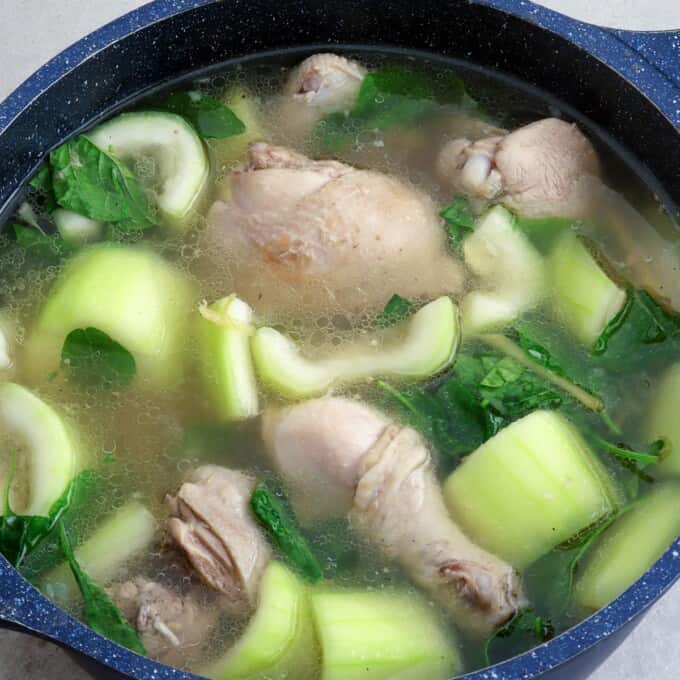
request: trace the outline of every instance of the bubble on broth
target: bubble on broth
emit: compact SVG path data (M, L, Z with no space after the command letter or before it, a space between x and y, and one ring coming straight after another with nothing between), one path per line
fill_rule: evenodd
M198 352L194 339L188 337L187 362L191 368L177 393L153 391L138 380L125 390L105 391L80 385L61 369L48 381L36 387L39 394L57 405L82 435L83 461L95 468L107 491L92 498L87 512L78 517L74 534L78 541L92 533L106 515L135 497L150 509L158 521L157 539L144 555L131 561L115 579L142 575L182 594L201 583L180 555L163 543L163 529L167 514L165 495L176 492L190 471L207 462L246 469L256 476L271 475L257 421L243 429L217 421L197 375ZM197 300L215 301L237 291L253 306L259 324L274 325L299 343L302 354L312 358L327 356L350 343L389 342L390 331L380 335L375 328L376 309L362 302L378 276L370 272L356 287L357 305L349 310L327 293L319 311L309 311L309 302L324 294L320 281L308 280L293 286L276 281L278 298L287 304L263 309L257 283L243 288L238 276L244 264L235 248L215 250L206 239L207 212L214 199L229 199L224 184L243 159L235 159L214 169L207 195L191 216L185 234L162 228L147 234L125 234L126 242L143 241L191 279L197 288ZM465 135L474 140L502 127L511 127L554 112L548 105L502 86L479 85L485 79L470 75L483 116L455 114L411 127L361 132L337 159L360 167L391 174L430 195L439 206L453 198L434 171L434 160L443 140ZM345 520L305 528L306 535L328 574L343 587L386 588L396 586L416 593L404 572L358 540ZM245 87L258 104L268 139L316 158L320 154L313 140L297 138L280 119L279 90L290 70L275 60L263 66L245 64L210 76L191 85L220 100L235 86ZM13 335L20 346L30 334L34 319L63 266L43 265L5 238L0 251L0 301L15 322ZM188 653L185 668L197 668L220 656L242 632L247 621L224 617L213 630L197 665L194 653ZM381 394L370 379L354 385L337 387L335 394L380 403ZM639 423L644 415L643 399L613 405L628 417L624 434L639 434ZM158 166L151 156L135 159L134 172L152 185L157 180ZM644 371L631 379L631 394L646 394L657 377ZM541 318L541 325L551 334L562 337L566 331L552 318ZM599 234L604 247L615 263L626 266L626 259L610 247L606 235ZM275 285L260 263L248 263L267 285ZM262 406L281 405L283 401L263 391ZM386 55L372 55L368 60L369 66L391 62ZM205 140L212 156L219 157L219 140ZM440 475L447 471L447 462L435 456L434 465ZM464 293L480 285L472 276L466 277ZM224 429L213 439L199 428ZM438 66L429 66L438 80L447 76ZM201 603L207 608L219 606L206 595ZM79 602L66 603L70 612L79 614ZM578 617L572 612L565 613L564 627ZM480 651L470 642L471 659ZM23 380L20 361L17 380ZM395 292L399 292L399 280L394 281Z

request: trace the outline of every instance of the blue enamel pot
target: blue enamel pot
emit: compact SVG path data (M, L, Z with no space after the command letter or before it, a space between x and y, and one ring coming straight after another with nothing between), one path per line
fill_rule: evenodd
M600 133L619 146L672 213L680 203L680 33L635 33L607 30L577 22L523 0L291 0L282 3L269 0L156 0L87 36L43 66L0 105L0 222L11 213L25 190L25 184L48 152L67 138L161 84L250 55L283 50L296 58L321 46L402 48L465 61L523 82L531 90L550 94L574 117L589 121L589 131ZM643 612L659 598L680 575L680 539L635 584L605 608L542 646L488 669L465 675L465 680L519 680L542 676L574 680L586 676L626 635ZM96 678L185 679L196 677L143 658L104 639L51 603L0 557L0 624L47 638L69 648Z

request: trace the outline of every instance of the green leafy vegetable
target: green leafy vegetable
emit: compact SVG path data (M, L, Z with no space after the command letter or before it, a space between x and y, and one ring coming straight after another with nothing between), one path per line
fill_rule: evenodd
M85 621L96 632L121 645L141 655L146 655L146 650L137 632L113 603L104 590L91 580L79 565L76 559L69 538L62 522L58 522L60 544L64 557L68 562L72 573L83 598L84 614Z
M314 135L326 151L337 151L348 145L360 132L368 130L383 130L396 125L404 125L434 114L442 105L471 105L463 84L459 77L450 72L443 78L436 78L425 72L399 66L385 66L370 73L364 77L356 100L350 112L337 112L327 115L317 124Z
M504 353L509 357L532 372L539 379L558 388L578 401L587 408L597 413L602 413L604 405L601 399L581 387L575 382L567 377L560 364L553 360L551 354L546 348L534 341L530 341L526 336L522 338L523 346L514 342L503 334L485 334L479 337L485 344Z
M73 507L81 507L94 497L93 490L99 486L99 476L91 470L84 470L75 477L60 498L53 504L47 517L16 515L11 509L9 503L9 492L14 472L15 457L12 453L12 457L5 496L4 514L0 519L0 552L16 567L22 569L39 544L50 535L58 521L67 521Z
M193 125L202 137L220 139L242 134L246 131L246 127L243 123L228 106L217 100L198 91L175 92L162 101L162 108L180 115Z
M634 296L629 294L624 305L621 309L607 325L597 339L593 346L592 352L596 355L601 355L607 350L609 339L620 329L627 317L633 303Z
M464 194L456 194L450 204L440 211L440 216L446 221L449 238L449 241L453 249L458 251L464 238L474 230L474 220L471 210L468 196Z
M52 185L52 174L49 164L44 163L30 181L29 184L35 191L41 201L41 205L47 213L51 213L56 209L57 204Z
M62 364L66 366L80 379L86 382L116 388L126 387L132 380L136 373L136 363L134 358L128 350L97 328L89 327L84 329L75 329L67 335L62 350Z
M562 367L547 348L539 342L531 337L526 330L519 328L516 331L519 345L536 363L557 375L564 376L567 375Z
M658 463L667 455L666 447L668 443L663 439L656 440L642 450L638 451L632 449L623 444L615 445L596 435L592 435L592 439L597 447L606 452L615 456L637 463L641 468Z
M65 143L50 154L54 194L59 205L95 220L114 223L121 230L141 230L156 225L156 218L148 197L141 185L126 165L100 150L86 136L82 135Z
M72 254L76 249L58 236L48 235L32 227L27 227L20 224L13 224L12 226L18 245L25 250L29 256L38 259L48 265L58 264L62 259Z
M474 449L482 440L482 433L476 422L469 423L464 419L454 420L454 407L450 407L434 392L427 389L414 387L399 389L383 381L377 381L376 386L386 395L388 404L399 414L401 420L420 432L442 453L453 459ZM453 427L454 423L459 426L457 432Z
M484 408L491 407L508 422L518 419L536 409L551 409L559 407L563 400L561 394L532 372L510 357L500 357L493 355L483 355L478 359L486 372L479 384L480 403Z
M553 625L549 621L538 615L530 608L526 608L517 612L512 619L502 626L494 631L486 641L484 647L484 659L487 666L520 653L552 638L555 633Z
M415 310L415 306L408 300L395 293L386 304L383 310L377 317L376 322L378 326L385 328L396 324L409 317Z
M636 505L636 501L629 503L618 511L605 516L597 522L535 562L529 569L525 576L529 590L534 600L541 603L539 608L555 619L561 617L569 607L576 575L584 559L599 537L620 517Z
M508 424L537 409L557 409L563 402L563 396L550 385L511 357L490 353L483 353L475 355L463 354L458 356L451 376L436 388L413 388L399 389L382 381L376 382L377 386L387 397L386 404L396 410L402 419L423 434L442 453L452 458L469 453Z
M649 484L654 483L654 478L644 471L645 469L660 462L670 454L670 441L663 439L658 439L645 446L635 449L621 442L614 444L601 437L594 432L590 432L587 437L592 447L615 457L622 467L629 471L632 476L623 480L629 499L633 500L638 496L640 479Z
M300 531L293 517L265 484L261 482L254 491L251 500L251 506L257 519L268 532L288 561L310 582L315 583L323 578L323 573L320 565Z
M559 235L564 232L567 228L582 227L583 225L581 221L565 217L547 217L531 218L517 214L515 224L530 240L535 247L544 253L550 250Z
M651 345L651 349L656 353L655 346L668 341L677 341L680 336L680 316L669 313L647 292L639 289L630 289L626 303L622 309L605 328L596 342L593 350L594 354L612 361L632 358L639 350Z

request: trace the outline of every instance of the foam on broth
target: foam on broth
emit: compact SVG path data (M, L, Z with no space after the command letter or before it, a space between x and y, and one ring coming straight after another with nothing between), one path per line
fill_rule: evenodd
M107 481L106 494L93 500L88 512L76 519L76 540L94 530L103 515L123 505L130 497L140 498L159 520L159 541L151 552L126 566L127 576L141 574L179 591L186 591L192 576L178 556L159 542L165 516L164 495L177 489L188 470L208 461L270 475L256 423L228 426L216 423L196 376L191 374L182 390L172 394L158 393L136 383L127 389L112 392L83 387L59 371L47 381L35 387L38 394L59 405L83 434L88 462ZM494 126L510 128L555 112L555 104L488 74L457 68L487 114L484 122L459 114L408 129L364 134L337 158L357 166L390 173L426 192L441 206L451 198L434 173L434 161L444 139L492 130ZM224 178L234 166L220 161L220 142L214 139L207 142L213 159L211 193L185 235L154 234L144 240L188 275L198 287L197 300L216 300L239 288L231 257L217 257L207 250L201 236L205 226L205 211L222 189ZM323 565L343 583L380 588L397 583L412 588L404 574L357 539L345 521L335 521L312 529L308 536ZM292 136L277 117L275 99L289 70L276 58L241 63L198 80L195 86L219 99L236 83L245 86L258 103L270 141L313 155L310 144ZM0 300L7 316L13 320L13 337L20 347L59 270L58 266L36 266L17 245L8 242L0 253ZM281 325L311 354L321 354L349 339L365 338L373 329L375 309L348 310L330 303L320 314L293 308L258 320ZM680 237L654 194L617 155L600 140L597 147L604 161L607 182L618 192L611 197L626 196L647 217L669 252L676 251ZM608 232L589 233L613 262L624 269L642 260L653 274L654 264L644 252L645 240L620 239ZM639 437L641 407L656 377L645 373L621 377L631 384L630 401L615 406L624 415L624 436ZM187 667L202 665L228 648L242 631L243 623L225 617L211 636L210 648L198 659L187 659ZM442 76L445 65L406 55L362 53L359 57L369 66L385 63L414 63ZM481 666L481 649L477 643L465 642L466 670ZM377 395L370 382L344 390L349 394L375 400ZM153 183L153 162L141 159L134 168ZM563 621L554 622L559 630L570 626L581 614L569 610ZM550 333L560 337L565 331L551 320L543 320ZM436 461L440 476L450 471L446 461ZM665 291L669 299L680 300L680 290ZM13 380L23 382L21 360ZM75 614L79 613L78 602L65 603ZM195 348L187 361L195 359ZM134 107L145 108L143 100Z

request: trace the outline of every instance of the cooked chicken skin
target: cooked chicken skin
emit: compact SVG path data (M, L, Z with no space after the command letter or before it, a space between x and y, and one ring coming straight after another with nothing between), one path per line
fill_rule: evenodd
M525 602L518 575L510 565L474 544L456 525L446 510L431 464L430 455L422 439L414 430L391 423L379 412L358 402L343 398L323 398L306 402L267 416L264 423L266 442L276 466L293 490L296 508L317 505L317 516L348 513L354 527L389 558L399 561L411 578L454 614L456 622L471 633L482 635L509 619Z
M250 500L255 482L251 477L241 472L213 465L207 465L197 469L180 488L176 496L167 496L166 501L172 515L167 524L168 538L181 550L205 584L226 596L222 601L226 610L235 615L245 616L250 613L256 601L261 576L271 556L271 549L250 511Z
M149 655L160 662L171 665L184 665L187 659L196 654L207 639L211 629L217 622L220 610L216 607L204 607L194 593L181 595L153 581L139 577L133 580L113 585L107 590L113 601L123 614L136 628Z
M380 309L395 291L407 297L434 297L440 294L459 292L462 284L462 266L447 253L445 234L433 203L426 195L394 178L377 172L362 170L334 161L315 161L293 151L265 143L257 143L251 147L246 168L230 176L232 200L228 203L217 201L208 214L207 249L213 253L234 254L236 292L260 311L290 309L318 311L336 307L346 311Z
M357 96L363 79L367 71L359 62L331 53L319 53L309 57L302 62L291 72L281 96L281 110L279 118L293 136L300 136L309 133L316 122L325 114L347 110L351 108Z
M587 138L581 133L577 126L555 118L546 118L527 125L505 135L492 136L472 142L467 139L455 139L448 142L440 153L437 164L439 174L454 190L466 192L474 197L502 203L520 214L532 217L573 215L573 203L579 200L575 194L576 183L584 176L599 177L600 169L597 154Z
M288 485L297 518L304 524L331 517L345 514L351 509L361 460L368 449L377 441L389 420L377 411L355 401L337 398L327 398L306 402L293 408L280 411L270 409L263 414L263 436L273 463Z

